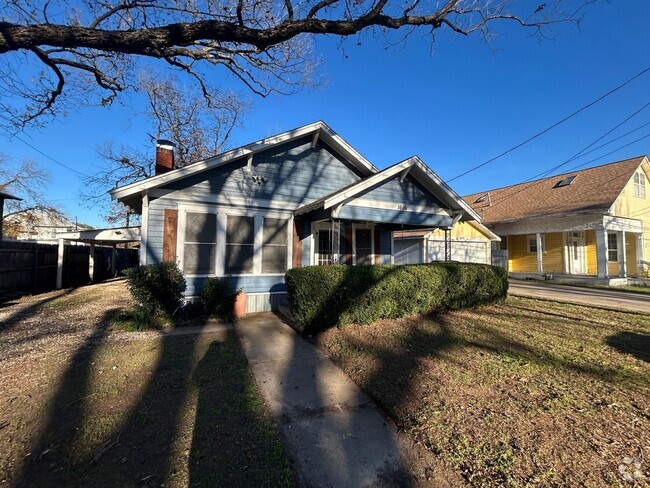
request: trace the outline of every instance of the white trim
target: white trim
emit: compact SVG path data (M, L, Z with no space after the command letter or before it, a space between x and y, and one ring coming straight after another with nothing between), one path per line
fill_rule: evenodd
M254 216L258 214L268 217L285 218L290 218L292 214L291 210L265 209L248 209L236 207L230 207L208 203L180 203L179 201L178 206L179 209L195 212L220 213L228 215L249 216Z
M216 244L215 261L212 266L214 273L202 274L188 274L183 271L185 277L193 277L224 276L247 277L284 276L284 273L261 273L262 263L263 218L274 218L287 220L287 270L292 267L292 258L293 248L292 243L293 215L289 212L249 210L223 207L207 204L191 204L187 205L179 204L177 243L177 261L182 271L184 267L185 229L187 212L196 213L202 213L214 215L216 219ZM254 238L253 273L226 274L225 270L226 256L226 242L227 220L228 215L254 218Z
M356 266L356 230L358 229L371 231L371 245L370 264L374 264L375 260L375 224L359 224L353 223L352 226L352 264Z
M435 215L439 215L450 216L450 212L442 208L423 205L410 205L397 202L391 202L358 198L345 203L346 206L362 207L383 209L392 210L396 210L408 212L423 213Z
M261 275L262 271L262 259L263 227L263 222L264 216L257 214L254 217L254 226L253 255L253 275ZM259 255L259 260L254 258Z
M361 180L347 189L336 193L325 199L323 203L323 208L326 209L353 198L360 193L381 182L385 181L399 173L405 169L408 169L416 163L411 160L405 160L390 167L380 172ZM320 207L320 201L316 201L316 207Z
M217 212L217 237L216 241L217 245L216 255L215 272L217 276L225 276L226 250L227 213Z
M391 238L390 241L391 245L390 250L390 264L394 266L394 231L391 231L390 234Z
M266 150L274 146L306 136L314 132L319 132L321 138L337 152L364 173L371 174L378 172L377 168L362 156L351 146L322 121L318 121L265 139L260 140L224 153L163 174L151 177L143 181L130 184L110 191L111 198L118 200L143 191L149 189L155 188L204 171L218 167L240 158Z
M149 196L146 192L142 198L142 206L141 229L140 258L140 265L146 265L147 263L148 230L149 202Z

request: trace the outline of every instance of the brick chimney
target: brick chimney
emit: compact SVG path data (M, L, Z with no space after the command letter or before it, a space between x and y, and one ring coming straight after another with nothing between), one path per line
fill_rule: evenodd
M155 174L158 175L163 174L174 169L174 150L175 144L169 140L159 139L156 143L156 157Z

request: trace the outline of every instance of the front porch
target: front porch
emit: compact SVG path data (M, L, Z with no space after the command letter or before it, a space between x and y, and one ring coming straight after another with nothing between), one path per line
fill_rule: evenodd
M544 277L568 283L595 283L596 278L604 284L615 286L627 283L627 277L635 277L641 275L645 269L642 240L643 230L640 221L602 215L599 220L584 221L562 228L568 222L560 220L547 225L529 226L534 231L525 234L513 233L508 235L502 240L508 251L508 270L513 277ZM519 223L519 230L524 230Z

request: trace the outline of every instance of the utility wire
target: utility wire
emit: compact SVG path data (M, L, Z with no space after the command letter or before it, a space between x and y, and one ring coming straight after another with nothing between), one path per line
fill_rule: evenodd
M14 135L14 137L37 152L44 156L55 163L65 168L81 177L88 178L89 176L61 162L55 159L34 146L17 135Z
M631 119L650 106L650 101L638 110L633 113L621 122L605 133L595 140L590 144L574 155L562 163L555 166L545 171L526 180L525 182L531 181L550 174L569 163L583 156L586 150L590 148L620 127L626 123Z
M621 89L636 79L650 71L650 67L648 67L643 70L616 87L595 100L591 102L543 130L505 151L491 158L448 180L447 179L447 184L477 170L512 152L521 147L536 139L594 105Z
M550 173L576 159L576 155L581 155L587 149L591 147L596 143L621 126L650 105L650 103L646 103L643 107L633 113L604 134L600 136L593 142L581 150L573 156L562 163L553 167L539 175L545 175ZM532 178L525 181L524 183L530 182L530 184L525 186L512 194L509 194L498 200L490 203L492 204L488 208L492 208L502 202L509 199L527 189L540 183L545 180L545 178L537 179L531 181ZM585 165L589 163L602 158L643 139L648 136L645 136L640 139L632 142L616 149L591 161L582 164Z

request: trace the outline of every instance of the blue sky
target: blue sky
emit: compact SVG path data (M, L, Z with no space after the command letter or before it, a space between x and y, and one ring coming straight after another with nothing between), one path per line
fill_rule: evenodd
M489 48L476 37L463 38L440 32L432 47L428 38L415 34L403 48L385 48L381 37L364 36L359 47L356 38L346 42L342 50L336 38L317 38L316 49L322 60L321 74L326 81L322 86L289 96L274 96L264 99L245 93L253 104L231 142L235 146L320 119L327 123L380 169L416 153L446 181L527 138L602 95L650 65L647 26L650 16L650 1L622 0L615 2L600 1L587 7L580 30L568 25L557 27L555 40L540 40L508 23L497 26L501 34ZM567 159L650 101L650 72L605 100L519 150L451 183L452 187L462 195L519 182ZM61 118L41 130L32 130L19 135L41 151L80 171L88 174L99 161L95 148L106 140L135 145L147 140L138 102L125 100L109 109L87 107ZM1 151L17 159L32 158L48 168L54 176L47 194L74 219L97 226L104 225L98 211L77 200L83 184L75 174L61 167L19 141L0 134ZM650 152L650 137L594 162L590 166ZM585 162L650 133L648 126L566 167ZM650 108L645 109L602 142L650 122Z

